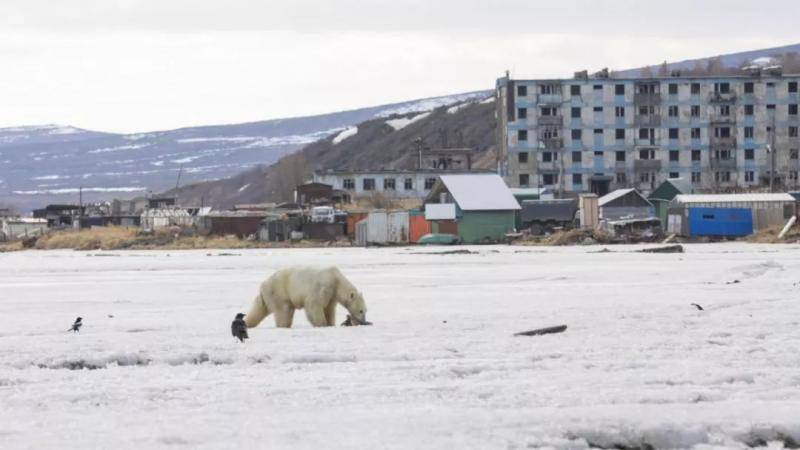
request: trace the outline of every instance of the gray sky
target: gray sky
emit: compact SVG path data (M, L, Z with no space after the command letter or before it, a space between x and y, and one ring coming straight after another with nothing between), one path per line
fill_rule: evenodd
M384 1L330 0L3 0L0 5L0 126L57 123L104 131L134 132L208 124L232 123L328 112L437 95L492 88L495 78L509 68L515 76L534 77L568 76L579 69L624 68L800 42L795 30L800 4L797 0L770 1L710 0L633 1L587 0L400 0Z

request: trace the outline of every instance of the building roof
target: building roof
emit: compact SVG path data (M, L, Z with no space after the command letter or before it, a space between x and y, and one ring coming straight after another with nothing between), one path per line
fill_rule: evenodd
M441 175L439 178L458 204L459 208L465 211L484 210L517 210L522 209L501 177L495 174L469 174L467 175Z
M635 192L636 190L632 188L626 189L619 189L611 192L599 198L598 203L599 206L604 206L604 205L622 197L632 192Z
M552 193L552 190L549 188L510 188L512 195L519 196L538 196Z
M314 177L320 177L328 175L403 175L424 174L435 175L452 173L453 174L491 174L496 172L488 169L454 169L450 170L436 169L398 169L354 170L336 170L331 169L327 170L319 170L314 173Z
M675 197L674 202L683 204L702 203L731 203L754 202L794 202L795 198L791 195L787 193L744 193L742 194L707 194L679 195Z
M663 200L668 201L672 200L675 196L683 194L691 194L693 191L691 184L682 178L669 178L660 184L647 198L651 200Z

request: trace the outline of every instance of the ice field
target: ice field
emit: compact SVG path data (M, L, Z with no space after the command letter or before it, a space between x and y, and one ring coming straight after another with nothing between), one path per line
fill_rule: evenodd
M501 246L362 249L316 249L95 252L33 251L0 255L0 448L119 449L170 448L418 449L611 448L743 448L747 446L792 446L800 442L800 245L705 244L687 246L684 254L644 254L635 246L554 248ZM251 340L239 345L229 334L234 313L247 311L261 281L275 269L296 264L335 265L364 293L373 326L312 328L299 310L292 329L276 329L271 316L250 332ZM531 337L514 337L515 332L562 324L569 325L565 333ZM80 334L66 332L77 315L84 318ZM441 254L469 248L471 254ZM345 319L345 309L339 308L338 324Z

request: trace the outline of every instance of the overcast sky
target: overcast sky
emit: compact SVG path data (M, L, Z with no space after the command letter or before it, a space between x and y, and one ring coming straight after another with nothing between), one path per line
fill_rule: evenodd
M0 11L0 126L57 123L104 131L133 132L209 124L232 123L329 112L438 95L493 88L494 80L507 69L520 78L570 76L575 70L607 67L619 69L800 42L796 26L800 1L680 0L668 1L612 0L370 0L1 0Z

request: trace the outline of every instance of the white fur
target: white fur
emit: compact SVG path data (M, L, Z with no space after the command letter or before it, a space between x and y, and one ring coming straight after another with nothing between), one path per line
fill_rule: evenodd
M248 328L256 327L268 314L273 314L277 327L288 328L292 326L294 311L298 309L305 309L308 320L315 327L336 325L335 311L337 303L342 305L358 320L365 320L366 308L362 295L336 267L319 268L307 267L291 267L277 271L261 284L259 293L256 297L250 310L244 319Z

